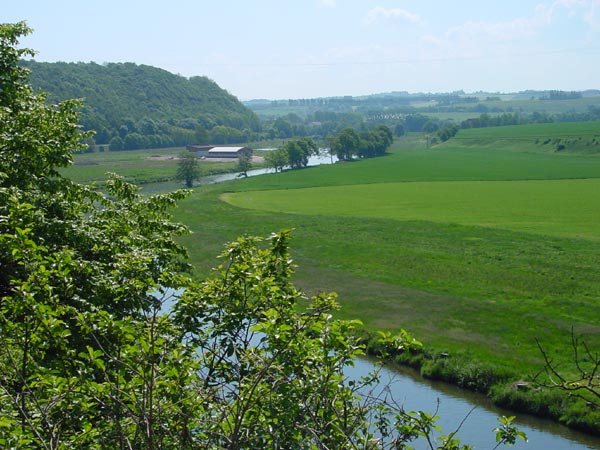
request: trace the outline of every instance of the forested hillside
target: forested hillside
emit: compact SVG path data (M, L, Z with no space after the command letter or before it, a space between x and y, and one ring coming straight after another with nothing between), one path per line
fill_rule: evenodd
M155 67L130 63L44 63L31 60L22 63L31 70L30 80L35 89L49 92L49 102L81 97L85 103L81 120L85 129L96 130L95 144L110 144L115 149L168 146L202 142L225 143L241 142L259 129L259 121L256 115L239 102L237 98L219 87L216 83L205 77L186 78Z

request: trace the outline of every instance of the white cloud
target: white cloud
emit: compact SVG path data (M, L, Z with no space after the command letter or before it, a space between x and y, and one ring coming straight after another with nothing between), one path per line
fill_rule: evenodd
M469 21L448 30L448 37L463 40L484 39L496 42L512 41L535 35L543 29L551 25L562 16L573 19L579 17L592 28L600 29L600 0L556 0L548 5L543 3L538 4L532 14L527 17L519 17L509 21L496 22L476 21Z
M593 0L588 2L587 9L584 15L584 19L587 24L595 31L600 31L600 0Z
M409 22L413 23L417 23L421 22L421 18L418 15L401 8L386 8L378 6L369 11L366 16L365 21L370 24L374 23L380 20L395 19L400 19Z
M535 34L542 28L551 22L553 14L553 6L549 8L543 4L539 4L536 8L534 14L530 17L526 17L516 18L511 21L496 22L474 21L468 21L458 27L453 28L449 30L449 35L463 40L482 39L486 39L498 42L516 40L531 36Z

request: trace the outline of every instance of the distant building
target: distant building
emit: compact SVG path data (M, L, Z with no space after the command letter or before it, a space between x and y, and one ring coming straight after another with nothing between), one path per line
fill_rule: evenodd
M197 157L210 158L237 158L245 153L252 155L253 151L248 147L235 147L221 146L199 145L188 145L186 150L196 153Z

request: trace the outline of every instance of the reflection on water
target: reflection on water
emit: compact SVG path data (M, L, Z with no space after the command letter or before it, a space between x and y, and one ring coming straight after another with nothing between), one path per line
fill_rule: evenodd
M202 177L199 181L199 184L214 184L239 178L243 175L239 172L233 173L221 174ZM321 152L324 154L317 156L311 156L308 161L308 166L315 166L323 164L331 164L337 161L337 157L332 157L324 152ZM274 173L274 169L254 169L247 172L248 177L270 173ZM262 149L265 150L275 150L273 149Z
M425 380L412 370L404 370L383 366L381 374L381 387L379 392L387 391L400 404L408 411L422 410L433 414L439 406L437 413L440 417L439 424L445 434L454 431L468 415L457 436L464 443L475 446L476 449L492 449L496 445L494 429L499 425L497 418L503 415L508 416L517 415L516 425L527 434L529 442L520 440L510 448L520 450L567 450L600 449L600 439L574 431L549 421L529 416L520 415L496 407L484 396L457 388L449 384ZM348 374L352 379L364 376L374 369L375 365L369 360L359 359ZM416 449L425 447L416 445Z
M512 448L518 450L571 450L600 449L600 439L586 434L574 431L550 421L513 413L496 407L484 396L457 388L446 383L429 381L422 378L414 371L395 367L385 366L381 369L380 377L381 383L375 392L391 394L394 400L408 411L422 410L429 413L437 412L440 417L439 424L446 435L461 426L457 436L462 441L479 449L493 449L496 444L493 429L498 426L497 418L503 415L508 416L517 415L516 425L528 435L529 443L519 440ZM358 359L354 367L349 367L346 374L350 379L359 379L375 369L376 365L368 359ZM162 310L168 312L181 292L167 289L163 292L154 294L163 302ZM414 443L415 449L428 448L425 444Z

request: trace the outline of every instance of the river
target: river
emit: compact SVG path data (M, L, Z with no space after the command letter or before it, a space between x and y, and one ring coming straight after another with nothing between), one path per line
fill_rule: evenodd
M473 446L477 449L493 449L496 443L494 429L499 425L497 418L501 416L518 416L514 423L528 435L528 443L520 440L510 448L520 450L569 450L600 449L600 439L589 435L571 430L554 422L522 414L517 414L494 406L488 398L482 395L460 389L446 383L426 380L413 370L384 366L380 376L382 389L386 389L398 403L404 406L406 411L422 410L429 413L434 413L439 405L440 426L445 434L454 431L461 423L467 417L457 436L462 442ZM374 363L366 359L357 359L355 367L349 369L348 376L352 378L363 376L375 369ZM420 447L417 442L415 448L426 448L424 444Z
M226 181L237 179L243 176L238 172L230 173L211 175L202 177L199 181L199 184L203 185L208 184L214 184ZM321 155L311 156L308 161L308 166L315 166L323 164L331 164L337 161L337 156L330 156L325 149L320 149ZM268 173L274 173L273 169L263 168L265 169L254 169L247 172L248 177L260 175ZM271 150L276 150L274 149L260 149L264 151Z
M600 437L596 437L569 429L552 421L523 414L519 414L496 407L488 398L480 394L464 390L447 383L424 379L419 373L411 369L399 367L395 365L385 365L381 368L380 377L381 383L374 393L387 393L408 412L421 410L432 414L437 411L440 418L439 423L445 435L451 433L464 421L457 436L463 443L472 445L478 450L491 450L496 446L494 428L499 426L497 419L501 416L517 416L515 424L528 435L528 443L520 440L512 447L504 447L519 450L571 450L600 449ZM365 358L358 358L353 367L348 367L345 374L350 379L358 380L379 367L375 361ZM165 311L170 309L177 295L176 293L166 293L161 297L167 300L162 304ZM415 449L426 449L425 443L413 443Z

